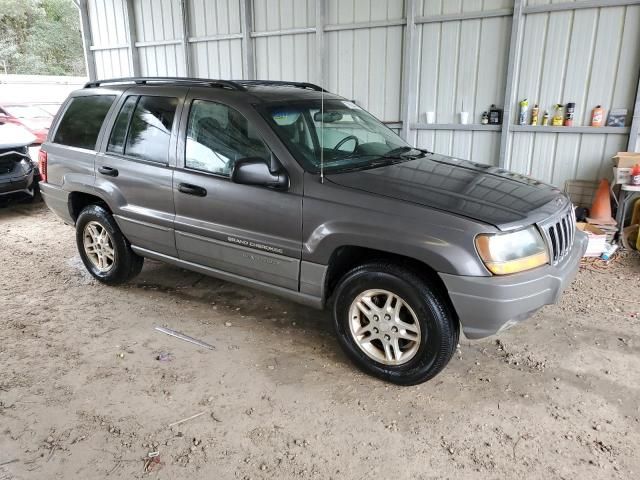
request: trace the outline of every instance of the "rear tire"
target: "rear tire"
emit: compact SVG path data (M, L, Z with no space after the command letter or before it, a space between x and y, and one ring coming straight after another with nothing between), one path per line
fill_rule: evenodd
M415 385L429 380L445 368L457 348L459 337L459 322L440 285L410 269L383 261L373 262L354 268L343 277L336 289L333 304L333 317L335 330L342 348L350 359L365 372L382 379L400 385Z
M76 222L76 242L80 256L85 266L92 276L101 282L110 285L116 285L124 283L136 276L142 269L144 258L134 253L129 243L120 230L112 215L103 207L99 205L89 205L82 210Z

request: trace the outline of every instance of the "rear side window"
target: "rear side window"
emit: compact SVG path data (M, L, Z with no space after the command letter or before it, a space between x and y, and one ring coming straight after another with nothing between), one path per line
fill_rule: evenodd
M138 99L138 96L129 96L126 100L119 113L112 131L107 150L114 153L124 154L124 147L128 128L132 112Z
M109 143L108 150L131 157L166 164L168 160L169 145L178 99L173 97L141 96L128 98L121 110L115 123Z
M87 149L94 150L99 132L103 122L109 110L115 99L115 95L96 95L94 96L88 96L76 97L72 99L61 120L58 127L53 141L60 144Z

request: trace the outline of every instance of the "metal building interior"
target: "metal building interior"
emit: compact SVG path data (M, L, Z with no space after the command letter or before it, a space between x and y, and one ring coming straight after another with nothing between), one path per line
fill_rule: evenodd
M510 169L563 187L569 179L596 180L608 174L610 157L618 151L635 151L638 147L639 114L638 81L640 70L640 2L631 0L587 0L557 3L546 0L124 0L80 0L88 72L91 78L134 76L186 76L231 79L281 79L315 82L356 102L400 132L417 146L437 152ZM576 103L575 127L515 125L519 101L525 98L553 114L554 103ZM588 125L594 106L628 110L625 126L596 128ZM480 116L493 104L505 107L501 125L482 125ZM471 120L466 125L457 121L462 110L468 112ZM435 112L435 121L427 123L427 112Z

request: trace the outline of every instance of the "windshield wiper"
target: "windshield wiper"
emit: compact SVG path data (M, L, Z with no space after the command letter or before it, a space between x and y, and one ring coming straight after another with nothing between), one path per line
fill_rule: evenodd
M391 150L385 154L366 154L350 155L340 158L339 161L359 159L370 157L376 157L369 162L355 165L349 165L342 168L338 168L331 173L342 173L370 169L416 159L426 156L429 152L428 151L406 146L402 146ZM407 153L414 150L420 153L410 155Z
M415 159L420 158L426 155L427 151L411 147L406 146L400 147L391 150L385 154L380 157L394 159L398 158L403 159ZM418 154L410 155L408 153L413 150L420 152Z

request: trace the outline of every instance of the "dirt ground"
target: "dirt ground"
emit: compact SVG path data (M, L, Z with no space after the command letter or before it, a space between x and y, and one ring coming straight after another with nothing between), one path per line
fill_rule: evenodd
M114 288L101 285L86 273L75 250L74 233L41 204L0 207L0 479L137 478L243 479L282 478L353 479L370 478L420 479L437 478L637 478L640 473L640 258L630 253L608 267L585 266L558 306L546 307L527 322L496 337L478 341L461 340L459 350L445 371L426 385L402 388L387 384L358 372L340 351L326 315L272 296L147 260L141 275L129 286ZM155 326L168 326L216 346L212 351L154 331ZM203 413L172 428L169 424Z

